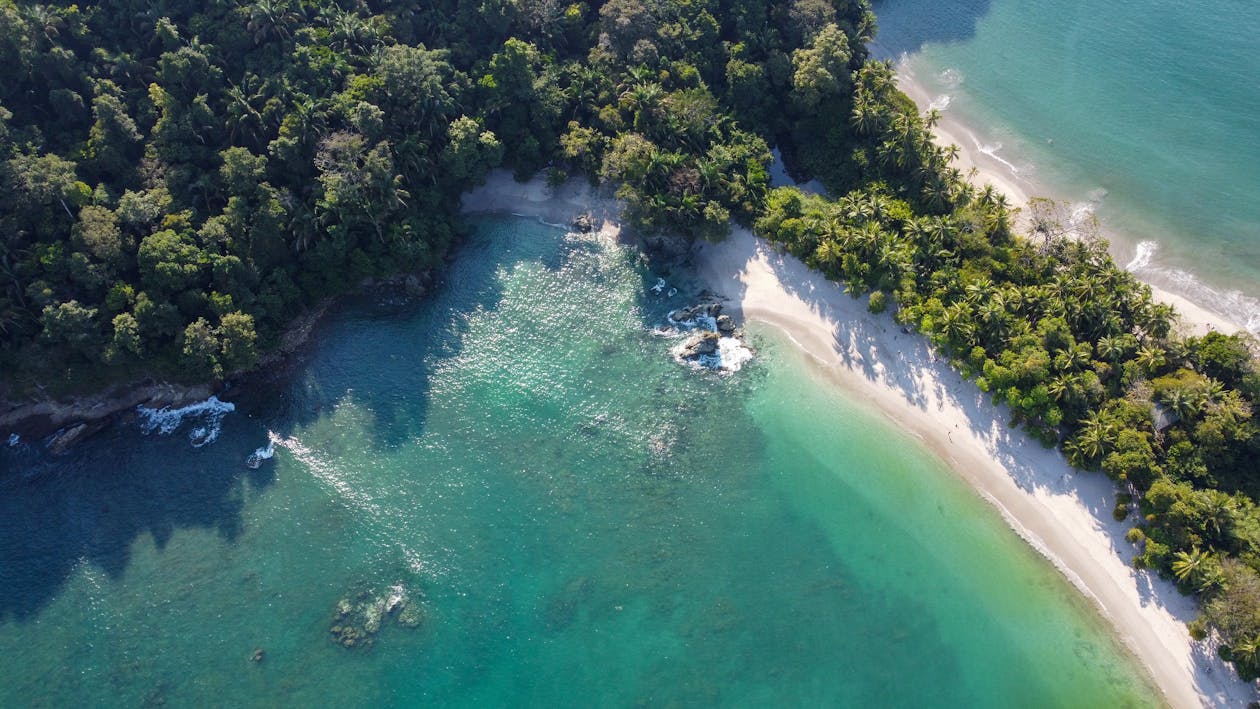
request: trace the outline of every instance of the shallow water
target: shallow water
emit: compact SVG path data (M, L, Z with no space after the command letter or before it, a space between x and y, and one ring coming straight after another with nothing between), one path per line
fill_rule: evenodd
M960 136L1008 163L1032 193L1093 203L1121 264L1130 263L1142 277L1201 302L1260 333L1260 161L1260 63L1260 4L1230 0L1122 0L1104 3L989 0L943 3L933 0L875 0L880 27L875 52L901 61L901 68L934 97L931 103L974 129L972 136Z
M0 684L0 705L83 705L550 706L662 704L997 707L1151 706L1157 699L1091 607L960 481L908 437L820 382L798 352L766 330L751 331L757 357L726 377L681 366L668 353L676 341L653 333L671 308L687 304L684 275L668 276L683 293L667 299L648 290L656 280L628 249L520 219L488 219L464 248L445 284L421 305L381 297L346 306L318 334L319 347L276 388L238 395L213 443L188 434L212 422L191 416L167 435L125 424L53 461L23 444L0 451L0 653L15 659ZM370 647L342 648L329 633L339 601L387 605L394 596L406 606L384 615ZM276 454L252 471L244 462L271 439Z

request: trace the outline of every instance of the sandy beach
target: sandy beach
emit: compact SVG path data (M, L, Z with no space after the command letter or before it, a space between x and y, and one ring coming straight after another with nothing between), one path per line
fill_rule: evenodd
M782 330L818 364L818 372L915 434L1001 512L1013 529L1049 559L1087 596L1094 600L1133 653L1148 667L1156 684L1174 707L1242 706L1257 698L1253 687L1239 680L1208 645L1191 640L1185 624L1197 614L1193 598L1181 596L1172 583L1131 567L1134 548L1123 537L1134 521L1116 522L1112 516L1116 490L1110 480L1100 474L1075 472L1058 451L1046 449L1021 431L1007 428L1008 414L936 356L921 336L903 333L888 315L870 315L863 299L855 299L793 257L742 229L737 229L724 243L703 245L696 260L699 274L711 289L730 298L744 318L763 322Z
M1133 547L1123 538L1133 521L1117 522L1112 517L1116 490L1104 475L1075 472L1058 451L1046 449L1020 431L1007 428L1008 414L938 358L921 336L903 333L890 316L867 313L864 300L851 298L842 288L748 231L737 227L725 242L701 245L695 256L696 274L707 287L725 297L736 315L780 329L816 362L819 374L875 408L918 437L1000 511L1012 528L1056 565L1083 594L1092 599L1135 655L1145 664L1172 707L1242 706L1258 697L1254 686L1239 680L1207 644L1191 640L1185 624L1197 614L1194 599L1180 595L1173 584L1132 568ZM616 232L617 203L574 181L551 189L538 180L518 184L504 171L495 171L484 185L463 198L464 212L507 212L564 224L580 213L596 214L609 232Z

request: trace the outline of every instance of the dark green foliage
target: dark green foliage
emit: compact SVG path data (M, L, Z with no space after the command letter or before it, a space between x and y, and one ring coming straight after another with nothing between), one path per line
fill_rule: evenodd
M1101 242L1063 238L1059 204L1034 201L1028 239L1012 233L1012 213L1001 194L971 187L931 137L935 114L922 115L896 87L891 65L867 59L875 22L867 0L612 0L596 3L538 0L324 3L283 0L16 4L0 2L0 335L0 394L20 397L36 386L80 390L139 375L203 381L250 369L303 307L373 276L438 267L460 232L458 198L501 163L523 178L544 170L551 181L578 174L615 185L630 224L642 232L719 239L733 220L749 224L829 276L926 336L1036 437L1062 448L1074 466L1101 470L1134 493L1145 519L1136 563L1155 569L1208 600L1195 632L1219 631L1244 677L1260 673L1260 514L1251 500L1259 491L1260 430L1252 414L1260 400L1260 375L1249 339L1213 333L1183 341L1173 334L1171 309L1110 260ZM838 200L768 187L769 146L778 144L793 175L819 178Z
M156 9L134 2L30 5L0 0L0 59L7 67L0 98L0 358L10 395L51 382L70 389L99 386L101 379L154 374L198 381L247 368L303 306L371 276L438 266L459 232L458 197L503 162L525 178L545 168L550 176L580 174L617 183L635 228L693 238L720 238L731 218L750 222L761 210L767 188L768 142L789 127L779 108L794 100L803 112L848 99L849 72L861 63L870 22L864 0L799 0L775 5L707 0L626 0L597 4L538 1L324 4L279 0L210 4L176 0Z

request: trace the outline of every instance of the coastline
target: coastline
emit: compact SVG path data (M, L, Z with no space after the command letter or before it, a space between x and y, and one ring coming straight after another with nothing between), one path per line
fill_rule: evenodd
M922 337L903 334L890 315L870 315L863 300L851 298L840 287L741 227L735 227L725 242L702 244L695 255L695 273L703 285L727 298L731 314L780 329L817 364L818 373L852 395L866 399L905 430L912 432L1000 512L1013 529L1053 563L1086 597L1091 598L1128 648L1147 669L1153 682L1173 707L1240 706L1258 698L1254 686L1241 681L1207 643L1192 641L1185 624L1197 615L1196 602L1150 572L1132 569L1133 547L1123 538L1131 522L1116 522L1111 516L1116 490L1104 475L1075 473L1058 451L1044 448L1019 430L1008 428L1004 411L936 356ZM548 189L539 179L517 184L506 171L495 171L483 185L464 196L464 213L506 213L564 224L583 213L604 219L603 232L618 234L617 203L579 182Z
M759 321L781 330L816 362L820 375L870 404L917 437L1000 511L1012 528L1047 558L1085 595L1094 601L1173 707L1240 706L1256 699L1255 688L1239 679L1207 643L1192 641L1185 624L1198 614L1194 598L1181 596L1173 584L1131 566L1134 548L1124 537L1132 521L1116 522L1111 515L1117 490L1104 475L1075 472L1058 451L1044 448L1021 430L1007 427L1008 414L936 356L922 337L904 334L889 315L868 314L864 300L852 298L839 286L744 229L736 228L726 242L702 245L697 260L698 273L708 287L727 296L743 318Z
M989 184L1007 197L1011 207L1024 208L1032 197L1042 196L1056 198L1030 181L1020 177L1014 167L997 156L984 152L979 141L967 125L952 116L946 111L942 111L939 122L933 131L935 141L941 146L956 145L959 149L955 164L977 188ZM1237 332L1251 333L1246 324L1203 303L1196 302L1182 294L1173 292L1147 278L1140 272L1133 272L1136 277L1151 288L1153 299L1173 306L1180 317L1182 334L1188 336L1201 336L1213 330L1229 334ZM927 90L906 72L899 70L897 76L898 87L922 109L931 105L933 98ZM1024 221L1017 219L1018 226L1026 226ZM1117 259L1113 243L1112 256Z

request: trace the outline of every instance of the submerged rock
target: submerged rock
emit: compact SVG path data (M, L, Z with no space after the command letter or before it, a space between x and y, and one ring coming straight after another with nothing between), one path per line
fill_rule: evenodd
M424 620L424 614L422 608L417 604L407 604L398 613L396 617L396 622L401 626L409 628L415 628L421 625Z
M333 641L345 648L365 647L371 645L386 620L392 616L398 625L410 628L418 627L424 619L423 608L409 599L406 589L400 584L394 584L382 594L366 591L355 596L340 599L334 609L332 623L329 629Z
M251 656L251 660L256 663L262 662L265 656L264 650L261 648L255 648Z

